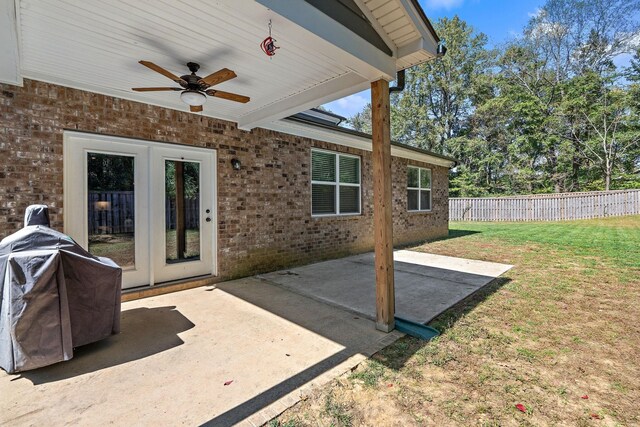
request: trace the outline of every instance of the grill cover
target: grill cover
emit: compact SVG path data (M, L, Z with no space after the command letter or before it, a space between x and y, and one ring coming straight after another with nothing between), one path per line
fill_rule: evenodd
M106 338L120 331L120 306L122 271L114 262L107 258L93 256L64 234L49 228L48 212L45 205L33 205L26 210L24 228L0 241L0 366L9 373L33 369L73 358L73 348Z

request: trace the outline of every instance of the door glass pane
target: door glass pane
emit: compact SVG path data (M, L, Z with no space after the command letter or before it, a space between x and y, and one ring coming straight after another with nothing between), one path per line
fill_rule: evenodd
M165 207L166 259L167 263L171 263L200 260L200 165L196 162L189 162L165 160Z
M88 186L88 251L94 255L110 258L124 269L131 269L135 267L135 216L134 157L129 156L94 153L88 153L87 160Z

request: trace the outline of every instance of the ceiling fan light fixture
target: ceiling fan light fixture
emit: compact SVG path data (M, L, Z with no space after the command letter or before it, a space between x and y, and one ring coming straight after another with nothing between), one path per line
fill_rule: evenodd
M184 103L190 106L203 106L206 102L206 96L202 93L198 91L194 90L186 90L181 93L180 98Z

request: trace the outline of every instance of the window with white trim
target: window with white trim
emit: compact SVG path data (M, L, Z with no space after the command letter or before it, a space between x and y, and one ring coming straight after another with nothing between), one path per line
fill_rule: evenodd
M361 202L361 190L360 157L313 149L311 155L312 197L312 215L335 215L360 214Z
M430 211L432 206L431 189L431 170L429 169L408 166L407 171L407 197L408 203L407 207L409 211Z

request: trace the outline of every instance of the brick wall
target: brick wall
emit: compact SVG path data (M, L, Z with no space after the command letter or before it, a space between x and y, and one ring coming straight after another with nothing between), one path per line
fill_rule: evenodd
M261 129L248 132L238 130L234 123L26 79L23 88L0 84L0 238L21 228L24 210L31 203L49 204L53 228L63 229L63 166L62 143L65 129L211 148L218 151L218 259L220 275L228 279L294 265L367 251L373 249L373 211L372 166L370 153L327 143ZM394 235L397 245L446 235L448 228L448 168L424 164L400 158L393 158ZM310 212L310 147L316 147L358 155L362 157L362 215L356 216L312 218ZM406 210L406 164L432 168L433 210L428 213L411 213ZM236 157L243 163L240 171L233 170L229 161Z

